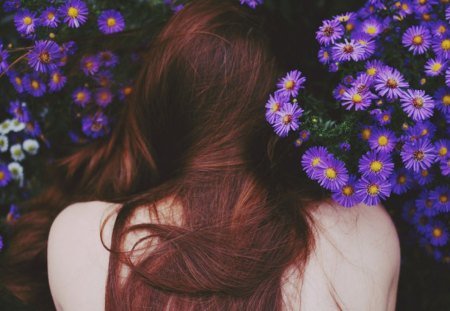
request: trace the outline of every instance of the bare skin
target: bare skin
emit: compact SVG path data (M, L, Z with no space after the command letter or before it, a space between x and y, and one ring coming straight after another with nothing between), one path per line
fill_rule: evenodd
M314 211L316 247L310 255L302 278L295 267L288 268L283 277L283 295L285 303L285 310L293 311L300 310L366 310L370 311L395 310L396 297L400 266L400 251L397 233L390 217L382 206L368 206L360 205L350 209L337 206L330 202L320 202ZM103 237L109 246L116 211L120 206L104 202L94 201L70 205L55 219L50 232L48 244L48 268L50 288L57 310L71 311L76 310L96 311L104 310L104 301L109 255L100 242L100 225L107 215L113 215L106 224ZM168 201L157 204L161 222L180 223L180 209L173 207L168 209ZM155 217L141 208L133 218L133 223L156 221ZM132 247L142 234L134 234L127 237L126 246ZM121 274L125 278L128 270L122 269Z

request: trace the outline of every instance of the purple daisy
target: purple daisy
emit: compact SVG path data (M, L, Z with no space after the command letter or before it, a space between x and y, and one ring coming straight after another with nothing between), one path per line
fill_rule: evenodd
M120 32L124 30L125 26L125 22L124 18L122 14L116 10L106 10L101 13L98 19L98 26L100 31L105 34L110 34Z
M415 121L424 120L429 118L433 115L434 103L432 97L425 94L425 91L421 90L414 90L408 89L407 91L403 92L400 98L401 100L401 105L405 113L411 118Z
M63 75L61 71L59 70L55 70L51 72L49 76L49 92L51 93L56 92L62 89L66 83L67 81L67 77Z
M360 60L365 60L367 59L374 54L376 46L375 42L372 36L362 33L360 33L352 37L357 43L359 43L362 48L363 53L362 54Z
M370 60L372 61L368 61L365 66L367 75L374 77L378 74L379 71L383 70L386 66L384 63L378 60Z
M331 51L330 49L325 47L321 47L318 53L318 57L320 62L325 65L329 64L332 59L331 58Z
M98 84L99 86L104 87L109 87L112 85L113 81L113 75L111 72L107 71L102 71L98 73L97 73L94 79Z
M291 71L284 77L279 81L277 85L278 89L277 93L280 93L285 96L297 97L300 88L304 88L304 85L303 85L306 80L306 78L302 76L301 72L297 70L292 70L294 71Z
M404 168L400 168L399 170L395 171L394 172L390 177L390 183L392 186L392 192L399 195L405 193L411 189L414 184L414 180L410 172Z
M281 137L285 137L288 135L289 131L294 130L294 131L298 129L300 124L299 119L303 113L303 109L299 107L297 103L287 103L277 112L278 116L277 121L273 125L274 129L277 135Z
M7 50L5 49L3 49L3 45L0 41L0 74L3 74L1 73L6 72L9 66L8 62L9 54Z
M401 73L397 70L393 68L389 67L384 67L375 78L375 83L374 81L376 91L378 92L380 96L385 96L390 100L399 98L402 93L402 88L406 88L409 86L407 82L405 82L404 78Z
M434 77L441 75L446 69L447 67L447 61L442 59L443 58L437 57L439 58L430 59L426 62L425 67L425 73L427 76Z
M34 48L29 52L28 59L28 63L35 71L44 72L54 70L58 67L56 63L62 56L59 46L55 42L51 40L40 40L35 42Z
M364 52L364 48L357 41L350 39L352 40L345 39L345 42L335 44L332 48L333 55L333 59L340 62L350 61L351 60L355 61L359 61L363 59Z
M435 176L434 175L431 171L430 169L423 169L418 172L414 172L413 177L414 175L414 178L419 185L424 186L429 184L433 181Z
M445 224L439 221L434 221L427 225L427 227L426 234L428 238L431 245L436 246L443 246L447 244L448 240L448 232L446 227Z
M442 139L437 141L434 143L435 149L436 147L438 157L442 159L450 155L449 150L450 152L450 140L448 139Z
M450 88L446 87L442 87L438 89L434 95L435 103L438 110L445 114L450 114Z
M73 101L78 105L82 107L86 107L84 106L89 102L90 102L92 96L90 90L84 87L80 87L76 89L75 89L72 95Z
M23 85L25 90L30 94L35 97L39 97L43 95L46 91L46 86L40 78L38 74L37 73L34 73L30 74L26 74L23 79Z
M59 8L60 15L64 18L64 22L67 23L70 28L78 28L87 21L87 17L89 12L87 5L83 1L79 0L68 0L64 5Z
M327 159L329 155L328 151L325 147L319 146L309 148L303 155L301 162L304 171L305 171L309 178L316 180L317 178L317 173L318 165L322 163Z
M428 50L431 45L431 37L430 33L428 29L422 26L413 26L408 28L404 34L402 38L402 44L410 50L408 51L412 51L414 55L420 54L424 54Z
M97 112L94 116L85 116L82 120L82 130L84 134L90 137L95 138L101 137L108 133L109 132L108 121L107 117L101 112Z
M26 123L30 121L30 114L26 104L27 103L17 100L10 102L8 112L16 119L21 122Z
M373 77L364 72L359 74L358 75L356 79L353 84L353 87L358 88L356 89L360 92L368 92L373 83L374 80Z
M270 95L269 101L265 104L266 110L266 119L271 125L275 124L279 117L278 113L284 105L288 102L287 97L282 95L283 94L275 93L274 95Z
M440 160L440 164L441 174L444 176L449 176L450 174L450 156L446 156Z
M339 145L339 149L343 151L343 152L347 152L351 150L351 146L348 142L344 142Z
M117 55L110 51L103 51L98 53L97 58L100 62L100 65L106 67L112 67L116 66L119 62L119 59Z
M373 129L369 139L368 140L370 147L374 150L386 153L390 153L395 147L396 144L398 140L394 133L391 131L385 128L377 128Z
M359 164L359 172L365 177L375 177L381 179L387 179L391 175L394 168L394 165L391 158L388 154L374 151L370 151L361 157Z
M99 61L97 57L92 55L87 55L83 57L80 62L82 71L88 76L91 75L93 75L98 72L100 66Z
M109 105L112 101L113 99L113 95L111 91L107 88L101 88L97 90L95 94L96 103L101 107L105 107Z
M339 189L335 191L333 191L332 198L338 203L344 207L349 208L354 206L360 203L361 199L357 193L355 188L357 180L355 176L351 175L350 175L347 182Z
M34 33L35 29L38 25L38 21L34 12L30 12L29 10L25 9L23 9L16 13L15 17L14 18L14 22L17 30L23 35L30 35Z
M59 17L57 11L57 9L53 7L49 7L43 11L40 16L41 25L51 28L56 28L60 22Z
M440 212L446 213L450 212L450 187L447 185L442 185L444 186L439 186L430 192L430 199L434 201L436 205Z
M379 179L375 177L362 177L357 183L355 187L357 195L361 198L362 202L370 206L379 205L380 201L385 199L390 196L391 190L391 185L389 180L385 180Z
M0 164L0 187L4 187L7 185L8 185L11 180L11 175L9 171L7 166L3 164Z
M349 177L347 169L345 166L344 162L341 161L335 158L330 154L325 160L320 162L317 166L317 171L315 175L316 179L322 187L328 190L334 191L338 190L345 185L348 181Z
M412 2L414 6L415 11L423 14L424 13L429 12L432 8L432 6L437 4L437 1L435 0L413 0Z
M436 156L436 152L434 147L428 138L424 138L418 139L420 140L405 143L401 152L401 156L404 164L407 169L411 169L415 172L420 172L421 170L428 169L435 162Z
M343 84L339 84L333 91L333 95L336 100L342 100L345 93L347 92L348 88Z
M380 113L376 115L376 119L381 126L383 126L391 123L393 110L393 107L390 107L386 110L384 110L380 111Z
M429 28L432 35L437 37L441 37L447 35L450 29L449 30L449 25L444 21L437 21L429 24Z
M418 197L415 202L418 208L422 210L425 215L429 217L432 217L438 214L439 212L435 203L430 197L430 191L426 189L423 189L420 193Z
M324 20L322 26L319 27L319 29L316 33L316 38L321 45L327 46L331 44L334 44L336 40L340 39L343 36L344 32L344 28L338 20Z
M343 102L342 103L343 106L346 107L346 110L351 110L353 107L356 111L361 110L365 110L370 106L372 102L371 100L375 98L375 96L370 92L362 92L358 91L358 88L354 87L352 88L347 90L342 97Z
M378 35L383 31L383 27L381 22L378 19L374 18L370 18L366 20L360 25L362 32L372 37L376 37Z
M263 0L240 0L241 5L248 5L250 8L255 9L259 4L260 6L263 2Z
M450 36L446 35L447 36L435 37L432 43L433 50L437 56L442 58L443 59L448 59L450 56Z

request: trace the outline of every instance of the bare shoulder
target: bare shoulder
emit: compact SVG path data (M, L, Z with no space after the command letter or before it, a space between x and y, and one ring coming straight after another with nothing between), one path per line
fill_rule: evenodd
M103 290L106 281L109 253L103 246L100 237L100 230L102 222L107 218L109 223L114 223L117 205L99 201L76 203L67 207L57 216L52 224L49 235L47 252L49 285L56 305L60 310L62 305L65 310L102 304L104 303L103 298L99 293ZM102 237L109 247L112 226L106 226ZM108 220L108 214L112 216ZM76 305L72 304L75 299Z
M397 232L390 216L382 205L368 206L361 204L351 208L345 208L330 201L322 203L313 213L316 242L316 248L312 255L320 266L329 284L329 288L335 300L346 310L395 310L396 293L400 267L400 247Z

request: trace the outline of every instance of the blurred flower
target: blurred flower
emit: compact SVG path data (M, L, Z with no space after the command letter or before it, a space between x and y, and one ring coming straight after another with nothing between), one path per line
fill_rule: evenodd
M22 161L24 158L25 160L25 155L22 149L21 144L15 144L10 147L11 158L16 161Z
M42 81L37 73L33 73L31 74L26 74L23 78L23 85L25 90L30 94L36 97L39 97L45 94L46 90L46 86Z
M32 155L36 155L39 149L39 144L37 140L33 139L25 139L23 143L23 150L24 150L30 154Z
M8 150L9 144L8 137L4 135L0 135L0 152L6 152Z
M433 77L438 76L442 74L445 70L447 67L447 61L445 61L438 57L439 58L430 59L426 62L425 67L425 75Z
M11 101L9 107L8 111L13 117L21 122L27 123L30 119L30 114L27 107L26 103L18 100L14 100L16 101Z
M279 117L278 113L283 106L288 102L288 97L283 95L280 93L276 93L272 95L270 95L269 101L265 104L266 110L266 120L272 125L274 125Z
M105 107L109 105L112 101L113 99L113 95L109 89L107 88L101 88L97 90L95 95L96 101L97 104L101 107Z
M115 10L106 10L101 13L98 19L98 26L101 32L105 34L110 34L120 32L124 30L125 26L125 22L123 17L121 13Z
M38 26L38 21L34 12L30 12L30 11L26 9L22 9L15 14L14 20L16 28L19 32L20 33L24 35L29 35L34 33L35 31L36 26Z
M60 70L55 70L51 72L49 76L49 84L48 82L49 87L49 91L50 93L58 91L62 89L66 83L67 81L67 77L66 77L62 74Z
M41 24L44 26L51 28L56 28L60 22L59 17L57 11L57 9L53 7L48 7L42 12L40 16Z
M75 103L83 107L91 100L91 93L88 88L82 87L80 87L74 90L72 97Z
M8 169L4 164L0 164L0 187L4 187L10 183L11 177L10 173Z
M84 56L81 60L81 68L85 75L93 75L98 72L99 68L99 61L97 57L92 55L86 55L88 56Z
M19 180L19 181L23 179L23 168L21 164L17 162L12 162L8 164L8 169L11 174L11 177L15 180Z
M97 112L95 115L91 116L85 116L82 120L82 129L85 134L93 138L97 138L105 135L108 131L108 120L106 116L101 112Z
M240 0L240 2L243 6L244 4L248 5L251 8L255 9L256 7L257 6L263 3L263 0Z

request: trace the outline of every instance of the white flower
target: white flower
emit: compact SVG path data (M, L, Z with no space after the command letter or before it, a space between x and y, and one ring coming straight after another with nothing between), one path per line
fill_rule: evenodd
M12 159L16 161L20 161L24 159L25 158L25 154L22 149L21 144L15 144L10 147L10 151Z
M24 150L30 154L32 155L36 155L38 151L39 147L39 144L37 140L33 139L26 139L23 143L22 145Z
M9 144L8 139L8 137L4 135L0 135L0 152L6 152L8 149Z
M0 134L8 134L11 130L11 120L7 119L0 123Z
M17 162L12 162L8 164L8 169L10 172L14 180L22 180L23 178L23 168L21 164Z
M13 119L11 123L11 130L15 132L19 132L26 128L26 124L22 122L17 119Z

